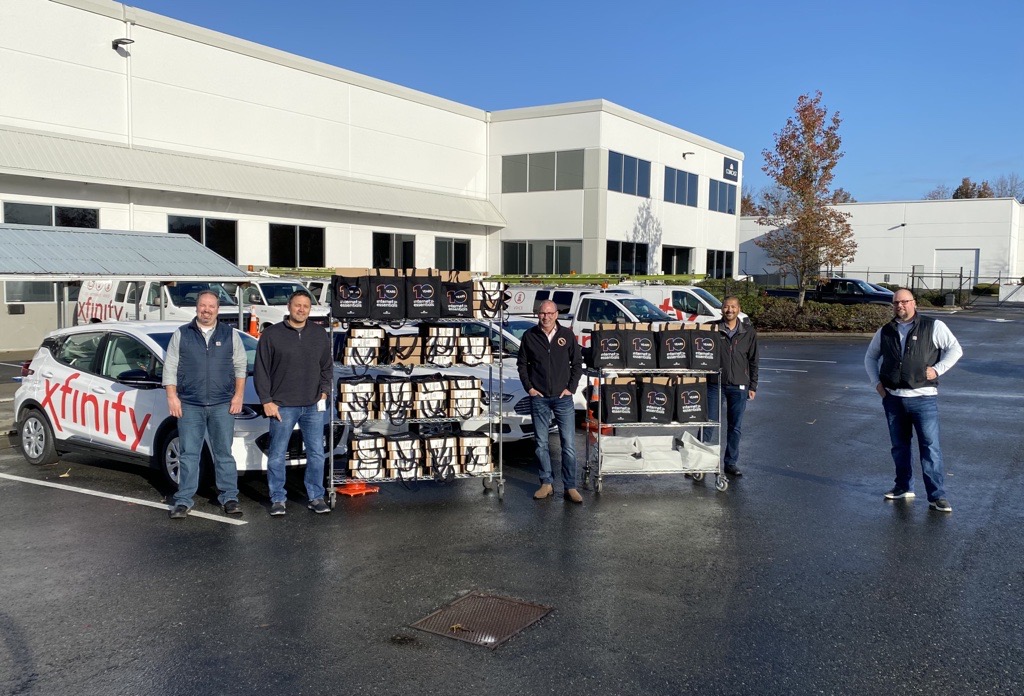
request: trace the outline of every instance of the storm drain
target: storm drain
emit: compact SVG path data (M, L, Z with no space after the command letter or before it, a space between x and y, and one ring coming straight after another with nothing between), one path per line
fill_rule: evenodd
M458 599L411 625L411 627L427 632L494 649L548 614L554 608L511 598L473 592Z

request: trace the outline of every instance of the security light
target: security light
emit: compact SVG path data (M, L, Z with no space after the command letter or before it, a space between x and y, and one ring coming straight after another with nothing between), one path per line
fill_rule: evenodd
M124 37L123 38L119 38L112 41L112 48L115 50L123 46L126 46L134 43L134 39Z

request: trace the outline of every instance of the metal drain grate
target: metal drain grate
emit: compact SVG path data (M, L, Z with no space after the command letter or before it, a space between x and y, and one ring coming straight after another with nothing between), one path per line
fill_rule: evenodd
M411 625L413 628L477 645L495 648L550 613L554 608L511 598L473 592L458 599Z

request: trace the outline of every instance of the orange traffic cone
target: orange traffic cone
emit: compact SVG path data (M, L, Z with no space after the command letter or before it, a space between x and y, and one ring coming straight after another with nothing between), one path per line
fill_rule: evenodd
M592 443L596 443L596 434L598 430L597 409L600 409L600 390L599 386L600 382L598 379L594 379L591 385L591 392L589 402L587 406L584 428L587 431ZM613 426L606 424L600 424L600 435L605 436L613 434Z
M254 312L250 315L250 320L248 328L247 333L255 338L258 338L260 334L259 328L258 319Z

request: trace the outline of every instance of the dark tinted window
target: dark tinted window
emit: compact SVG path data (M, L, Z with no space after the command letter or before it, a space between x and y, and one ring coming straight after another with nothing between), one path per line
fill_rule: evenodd
M614 191L623 191L623 154L609 151L609 155L608 168L609 172L608 177L608 189Z
M529 191L552 191L555 187L555 169L556 155L553 151L546 153L529 154L529 176L528 185Z
M502 157L502 193L527 192L527 169L528 155L510 155Z
M270 224L269 229L269 261L271 266L280 267L297 267L297 258L295 236L296 229L294 225Z
M205 245L232 263L237 263L237 223L233 220L207 219L205 221Z
M52 225L52 207L45 205L18 203L4 203L4 222L8 224L39 225Z
M557 153L557 161L556 170L557 174L556 189L561 190L582 189L584 185L584 150L573 150L571 151L561 151Z
M298 231L298 246L299 252L298 265L307 268L320 268L325 266L325 229L320 227L299 226Z
M99 229L99 217L97 209L63 207L57 206L54 211L55 225L60 226L78 228Z
M168 216L168 231L172 233L187 234L197 241L203 243L202 228L202 218L179 216Z
M649 161L643 160L638 160L637 187L636 192L638 196L648 198L650 197L650 179L651 165Z

